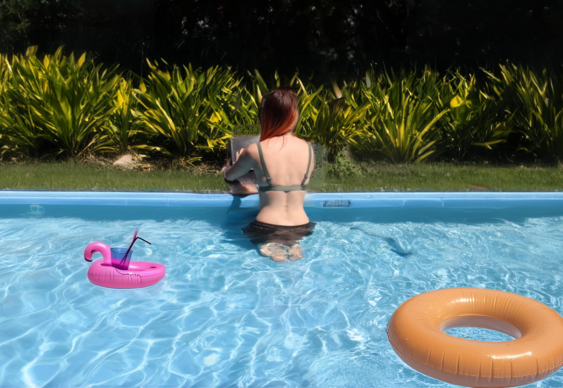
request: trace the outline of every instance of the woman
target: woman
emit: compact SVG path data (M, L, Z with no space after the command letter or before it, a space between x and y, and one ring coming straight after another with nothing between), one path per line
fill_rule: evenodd
M294 134L299 119L298 108L298 98L291 88L279 88L263 96L259 112L261 131L260 143L251 145L237 154L235 165L228 164L223 171L226 182L246 189L246 194L252 194L252 188L235 180L253 169L256 175L260 200L260 211L255 220L243 230L255 244L261 245L260 252L276 261L296 260L302 258L302 251L297 242L303 237L312 234L315 224L310 223L303 206L306 188L314 167L314 156L312 146Z

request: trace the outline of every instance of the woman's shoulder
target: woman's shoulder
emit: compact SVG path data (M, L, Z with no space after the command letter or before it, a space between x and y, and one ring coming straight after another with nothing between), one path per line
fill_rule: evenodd
M258 143L252 143L246 147L246 150L250 156L254 158L255 157L258 155Z
M290 139L284 138L281 136L277 138L272 138L253 144L252 152L258 153L258 149L257 144L260 144L263 150L274 149L279 150L281 145L284 147L289 146L289 149L300 149L309 146L310 142L301 138L294 136Z
M299 142L299 144L301 147L306 146L308 148L310 145L312 148L312 142L306 140L301 138L298 138Z

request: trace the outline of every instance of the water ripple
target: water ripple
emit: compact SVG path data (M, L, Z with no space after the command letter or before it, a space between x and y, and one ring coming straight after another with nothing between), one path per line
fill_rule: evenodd
M321 216L314 234L302 242L306 258L297 262L277 264L262 257L240 231L241 218L229 226L218 220L187 219L124 219L115 209L115 221L50 216L48 207L39 215L0 219L0 387L180 386L193 387L229 386L282 387L444 387L448 385L418 373L401 362L388 344L385 329L392 312L405 300L421 292L448 287L484 287L515 292L538 300L563 313L562 279L559 271L563 246L562 217L514 217L495 213L473 220L467 215L403 214L395 219L373 212L354 220L330 220ZM126 246L135 227L154 245L135 245L133 260L154 260L167 265L167 276L158 284L147 289L113 290L94 286L85 278L88 265L82 258L83 248L96 239L114 246ZM495 332L456 328L451 334L494 341L506 340ZM541 382L542 387L563 386L562 371Z

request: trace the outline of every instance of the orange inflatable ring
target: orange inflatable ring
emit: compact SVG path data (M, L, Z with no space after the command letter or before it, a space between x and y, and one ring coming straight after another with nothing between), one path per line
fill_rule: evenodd
M507 387L528 384L542 379L559 370L563 363L563 318L555 311L538 301L519 295L496 290L467 288L454 288L429 292L413 297L402 304L391 317L387 329L388 338L394 350L405 363L420 372L448 383L473 387ZM443 331L454 327L480 327L500 331L512 336L516 340L501 342L490 342L469 340L448 335Z

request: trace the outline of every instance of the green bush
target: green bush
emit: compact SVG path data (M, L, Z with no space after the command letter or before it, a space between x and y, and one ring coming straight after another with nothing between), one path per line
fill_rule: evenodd
M437 74L426 68L420 78L415 71L409 73L402 71L398 74L386 71L380 76L373 70L367 74L363 97L368 103L365 125L369 134L357 147L361 154L380 157L392 163L402 163L421 162L434 154L440 137L436 123L449 109L436 112L439 85L440 81Z
M346 153L341 152L335 157L334 161L330 166L328 170L328 174L333 177L340 178L360 177L363 176L362 170L354 163Z
M229 68L217 66L205 69L148 62L151 72L142 80L133 75L123 76L116 66L105 67L83 54L76 58L74 54L64 55L61 47L53 54L38 58L35 47L30 47L24 55L0 56L0 158L27 156L41 158L46 156L81 157L87 154L122 153L134 150L154 155L181 158L188 163L195 163L203 159L220 159L228 139L235 134L255 134L258 127L258 110L262 95L279 86L291 86L298 92L300 117L296 134L327 148L329 161L335 162L331 172L348 171L341 151L349 149L360 156L397 163L416 163L434 159L457 161L493 157L495 147L548 161L563 161L563 76L544 70L540 72L514 65L500 66L498 72L483 70L487 77L477 79L477 75L451 71L441 75L432 69L391 71L371 69L364 78L337 84L334 80L318 86L296 74L286 78L276 73L265 79L257 70L243 78Z
M104 140L104 131L108 125L110 116L114 109L113 103L120 78L116 66L101 70L102 64L97 65L83 53L77 61L72 54L63 57L61 47L52 55L45 55L42 61L36 56L36 47L31 47L25 56L14 56L10 67L8 81L4 83L1 97L3 108L0 112L0 123L6 136L7 145L12 146L11 153L39 156L51 153L74 157L81 156L88 152L103 152L114 151L109 143Z
M40 147L42 140L38 135L35 124L31 121L29 116L18 110L15 103L11 101L7 93L11 84L11 77L13 64L16 57L9 58L5 55L0 55L0 157L27 155L31 155L37 157L41 156Z
M364 125L366 112L369 107L367 101L360 105L355 98L357 91L353 84L340 90L336 83L332 81L333 91L324 90L322 86L314 90L310 87L311 93L303 86L301 87L300 100L300 109L302 113L299 134L309 140L320 144L327 148L329 160L334 161L339 152L350 146L356 145L357 141L366 137L366 130Z
M464 160L476 154L476 148L491 150L493 146L506 141L511 131L510 126L511 117L504 111L502 103L489 94L488 85L481 85L481 90L477 84L477 79L475 75L463 76L459 71L445 76L439 86L437 110L446 112L438 124L442 139L439 147L446 157L451 160Z
M500 77L495 76L492 72L487 72L494 85L496 94L503 100L511 113L512 123L516 130L524 135L525 141L520 150L525 152L532 153L538 157L554 161L563 161L563 76L549 72L545 69L539 73L525 67L514 65L500 65Z
M140 105L134 113L139 122L140 130L146 137L146 144L137 145L136 148L163 155L184 158L189 164L202 159L203 154L213 152L226 147L226 140L232 132L233 123L229 119L229 111L233 102L235 90L241 81L229 68L223 69L215 66L206 70L193 69L191 65L180 68L174 65L171 71L159 68L158 63L153 64L148 61L151 71L147 80L141 83L136 95Z
M137 110L138 104L134 94L133 80L122 79L120 82L114 101L113 99L114 109L109 120L109 124L106 131L106 137L110 139L113 145L119 153L126 153L134 144L133 140L136 134L140 132L140 122L134 116L134 111Z

